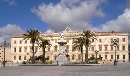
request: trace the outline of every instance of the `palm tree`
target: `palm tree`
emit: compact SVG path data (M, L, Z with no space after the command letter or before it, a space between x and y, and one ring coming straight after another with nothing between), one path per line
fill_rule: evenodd
M43 60L42 58L44 65L45 63L45 51L46 45L50 45L51 44L47 41L49 40L44 39L41 37L38 39L40 40L39 47L42 47L42 51L44 52L42 54L43 58L42 56Z
M86 63L88 63L88 48L91 43L91 39L97 39L94 37L96 37L95 33L94 33L89 30L85 31L83 29L83 33L81 34L84 40L85 40L85 44L84 44L86 49L85 60Z
M33 30L31 29L29 30L27 30L27 34L23 34L24 36L23 35L24 39L22 40L27 40L32 39L30 40L32 44L32 48L33 54L31 60L32 60L32 64L35 64L35 60L34 55L35 54L34 51L34 45L36 41L37 43L39 38L39 34L40 34L38 30L34 29Z
M83 47L84 43L85 43L83 38L81 37L74 39L73 44L73 46L74 50L78 48L79 50L80 48L82 59L82 63L83 61Z

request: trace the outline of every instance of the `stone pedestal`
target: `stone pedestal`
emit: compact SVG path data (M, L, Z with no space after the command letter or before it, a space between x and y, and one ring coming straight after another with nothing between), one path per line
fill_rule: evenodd
M69 63L68 57L66 57L66 50L65 52L66 49L65 44L66 46L67 42L58 42L59 46L59 53L57 57L56 58L56 62L53 63L58 64L59 64L59 65L67 63Z
M67 63L69 63L68 58L65 56L58 56L56 59L56 60L59 65Z

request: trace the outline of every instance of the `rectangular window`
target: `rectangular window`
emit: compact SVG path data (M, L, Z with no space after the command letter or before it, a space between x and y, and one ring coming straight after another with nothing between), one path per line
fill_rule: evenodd
M26 60L26 56L24 56L24 60Z
M81 58L81 55L78 55L78 60L82 59Z
M80 48L76 48L76 51L80 51Z
M91 51L94 51L94 47L90 48L93 50Z
M57 46L55 46L55 51L57 51Z
M92 58L94 58L94 55L92 55Z
M35 52L39 51L38 50L38 47L35 47Z
M100 55L99 54L99 59L103 60L102 59L102 56Z
M105 46L105 51L108 50L106 44Z
M24 52L27 52L27 47L24 47Z
M92 42L94 42L94 39L92 39Z
M113 55L111 55L111 59L113 59Z
M14 56L14 60L16 60L16 56Z
M21 60L21 56L19 56L19 60Z
M50 47L48 47L48 51L50 51Z
M30 52L34 52L32 50L32 47L30 47Z
M125 42L125 38L122 38L122 42Z
M119 45L115 46L117 47L116 50L119 50Z
M125 59L125 55L123 55L123 59Z
M22 41L20 41L19 44L22 44Z
M101 55L99 55L99 58L101 58Z
M27 41L25 41L25 44L27 44Z
M14 44L16 44L16 41L14 41Z
M107 55L105 55L105 59L107 59Z
M57 56L56 55L54 59L56 60Z
M117 59L119 59L119 55L117 55Z
M47 57L48 61L50 58L48 55Z
M99 51L102 51L102 46L99 46Z
M101 38L100 40L99 38L99 42L102 42Z
M75 58L74 54L73 56L72 54L72 60L76 59Z
M122 46L122 50L125 50L125 46Z
M19 48L19 52L21 52L22 48L20 46Z
M16 46L14 49L14 52L16 52Z

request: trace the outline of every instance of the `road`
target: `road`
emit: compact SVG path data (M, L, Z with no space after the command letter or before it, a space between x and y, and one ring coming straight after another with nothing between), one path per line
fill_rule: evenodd
M112 64L108 64L96 66L12 66L0 67L0 76L130 76L130 62L125 62L127 63L120 63L116 66L115 66Z

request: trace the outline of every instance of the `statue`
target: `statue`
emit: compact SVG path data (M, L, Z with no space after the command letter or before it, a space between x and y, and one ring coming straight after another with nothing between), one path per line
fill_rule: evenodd
M63 43L64 38L64 34L62 33L61 32L60 37L60 38Z
M57 55L56 60L58 63L60 65L64 63L68 63L68 58L66 56L66 49L65 45L68 43L64 41L64 33L62 31L60 34L59 32L60 40L58 43L59 45L59 51L58 49L59 52L58 57Z

